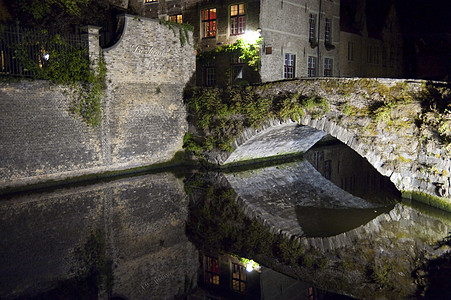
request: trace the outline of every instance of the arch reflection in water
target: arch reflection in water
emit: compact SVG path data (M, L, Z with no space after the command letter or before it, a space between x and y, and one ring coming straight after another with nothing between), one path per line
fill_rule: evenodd
M378 215L391 209L393 205L375 203L352 195L339 188L316 171L308 161L301 161L277 166L225 175L232 187L238 195L246 211L253 217L261 218L272 227L290 236L326 236L339 234L365 224ZM333 214L338 216L337 223L333 224L330 218ZM330 228L334 227L334 231L322 231L318 228ZM340 215L345 226L336 226L340 221ZM316 218L310 214L315 212L328 214L317 214Z

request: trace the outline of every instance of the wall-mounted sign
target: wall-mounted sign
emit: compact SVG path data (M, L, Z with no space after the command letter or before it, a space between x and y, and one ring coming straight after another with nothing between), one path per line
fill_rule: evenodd
M167 53L160 50L154 48L156 47L151 46L147 46L139 45L133 48L133 52L136 53L152 55L161 55L161 56L166 54Z

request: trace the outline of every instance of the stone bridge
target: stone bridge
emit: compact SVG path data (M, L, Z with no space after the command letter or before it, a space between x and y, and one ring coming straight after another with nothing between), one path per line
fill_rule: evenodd
M268 120L264 126L258 129L248 128L233 142L234 151L230 153L210 153L210 161L222 165L237 163L252 159L306 151L327 133L333 136L351 148L367 160L381 175L388 176L405 198L413 198L444 209L451 209L451 203L449 189L451 168L450 147L444 139L449 139L450 121L446 109L442 115L429 108L434 101L447 107L450 95L449 89L440 83L429 83L422 81L384 79L334 78L336 79L305 79L268 83L252 87L255 93L262 97L272 97L288 94L300 94L306 97L319 97L327 100L330 110L315 118L307 112L298 122L290 120ZM447 132L440 137L438 126L434 127L440 121L439 125ZM436 117L438 121L428 121L425 116Z

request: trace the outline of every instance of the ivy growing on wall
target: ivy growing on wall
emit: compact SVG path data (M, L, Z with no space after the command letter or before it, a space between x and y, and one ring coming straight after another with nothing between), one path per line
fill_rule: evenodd
M56 84L69 85L74 92L73 96L74 100L70 108L70 112L79 116L88 124L95 127L101 123L101 105L103 93L105 86L106 67L103 58L99 60L94 71L91 65L85 47L76 46L64 40L60 35L57 34L45 41L38 41L24 38L23 41L13 46L15 58L19 60L24 72L31 73L34 79L39 79L48 80ZM30 54L30 47L39 48L38 58Z
M197 60L202 64L214 60L217 56L225 54L236 53L240 55L239 58L246 64L255 71L257 71L260 65L260 58L259 54L260 50L260 44L262 40L260 37L255 43L249 43L240 38L235 44L221 46L214 49L214 50L202 52L197 55Z
M193 31L194 27L192 25L184 23L177 23L160 19L159 20L160 24L164 25L171 29L175 36L176 32L176 29L177 31L178 29L180 42L182 47L186 44L184 43L190 43L189 38L189 33Z

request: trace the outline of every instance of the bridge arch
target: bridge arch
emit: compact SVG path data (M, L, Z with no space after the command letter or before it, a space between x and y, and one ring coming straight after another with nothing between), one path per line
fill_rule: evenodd
M428 91L425 82L404 80L384 79L336 78L311 80L303 79L270 83L252 87L254 93L263 98L279 97L285 94L289 95L298 94L308 98L312 97L325 99L331 109L315 119L307 112L298 122L269 119L260 129L248 128L232 143L234 150L231 154L223 152L210 152L209 158L212 163L223 165L237 163L251 159L303 152L307 150L321 138L321 134L329 134L342 142L368 161L381 175L388 177L405 198L413 198L443 209L451 211L450 189L451 159L449 151L427 126L419 127L416 122L418 116L424 111L423 94ZM379 121L375 115L379 108L389 116Z

